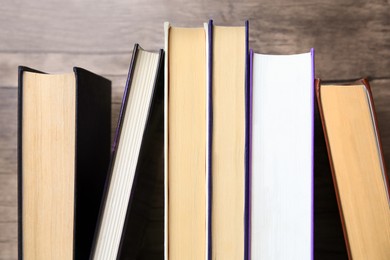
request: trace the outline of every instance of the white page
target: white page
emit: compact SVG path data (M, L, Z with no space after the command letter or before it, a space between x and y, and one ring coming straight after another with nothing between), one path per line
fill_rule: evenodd
M314 87L312 53L292 55L268 55L254 54L253 65L252 165L251 202L251 253L252 259L294 259L303 260L312 258L313 248L313 120L314 109L313 96Z

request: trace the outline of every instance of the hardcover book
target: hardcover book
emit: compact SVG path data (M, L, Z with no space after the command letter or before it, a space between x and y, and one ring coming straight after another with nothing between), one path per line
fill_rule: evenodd
M207 117L207 193L208 259L248 259L248 205L249 167L249 80L248 29L248 22L243 26L215 26L211 20L207 27L208 60Z
M163 50L156 52L145 51L137 43L134 49L123 97L113 148L110 166L94 240L94 244L90 259L159 259L163 257L164 217L163 213L164 207L163 200L164 196L163 189L163 99L163 61L164 57Z
M165 259L204 259L206 255L206 48L205 31L204 27L194 28L181 28L172 26L165 22L165 49L166 53L165 68L165 242Z
M251 175L250 233L251 241L250 250L252 259L313 259L313 209L314 195L313 188L314 122L314 50L308 53L289 55L271 55L251 53L251 140L251 155L250 159Z
M350 259L390 259L390 212L389 189L389 179L383 158L382 147L378 130L375 109L370 86L366 79L344 84L321 84L320 80L316 79L316 92L318 105L321 117L332 175L348 254Z
M111 81L80 68L75 68L73 73L57 75L50 75L25 67L19 67L18 110L18 239L19 259L87 259L90 251L110 158Z

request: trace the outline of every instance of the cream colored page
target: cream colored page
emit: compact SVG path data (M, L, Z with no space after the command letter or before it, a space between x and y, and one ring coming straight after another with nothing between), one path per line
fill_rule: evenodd
M333 161L336 179L349 242L353 259L390 259L390 210L385 188L374 129L366 91L362 85L352 86L325 86L321 86L321 99L330 148Z
M75 79L74 74L60 75L47 75L25 72L23 76L23 110L22 133L22 163L23 201L22 207L23 223L23 258L27 260L36 259L72 259L73 255L74 206L75 144Z
M179 28L171 27L169 33L169 44L168 61L169 65L168 114L168 236L168 253L169 259L204 259L205 255L206 215L205 209L206 183L205 169L206 163L206 87L206 52L205 33L203 28Z
M245 27L225 27L213 26L213 56L212 95L213 101L212 154L212 259L244 259L244 214L245 148L245 52Z
M118 145L105 205L100 228L93 259L96 260L108 260L117 258L129 203L137 166L138 158L141 149L142 139L144 133L152 98L159 59L159 55L139 49L137 53L131 85L129 89L128 100L125 110L120 139Z

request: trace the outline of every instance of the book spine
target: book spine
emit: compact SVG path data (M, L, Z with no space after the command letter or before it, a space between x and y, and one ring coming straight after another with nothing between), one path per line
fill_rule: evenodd
M168 47L169 39L169 32L170 26L169 22L164 22L164 32L165 36L164 43L165 54L164 67L165 67L164 72L164 260L168 260L168 202L168 81L168 65L169 51L168 53L169 45Z
M253 100L253 49L250 49L249 56L249 144L248 167L248 171L249 169L248 176L248 184L247 188L248 194L248 222L247 233L248 231L247 238L248 243L247 245L248 259L251 259L251 199L252 181L251 183L252 175L252 122Z
M244 220L244 259L249 259L249 245L250 241L249 234L249 227L250 217L249 213L250 193L249 194L250 188L250 169L249 162L251 145L250 142L251 115L251 95L250 88L251 90L250 77L250 67L249 44L249 22L248 19L245 23L245 56L246 60L245 62L246 66L245 71L245 188L245 199L244 206L245 204L244 215L245 219Z
M312 176L312 183L311 192L312 196L311 200L312 200L311 225L311 231L312 229L311 238L311 259L314 259L314 159L315 161L314 154L315 133L314 124L314 118L315 96L315 55L314 48L311 48L310 53L311 51L311 76L312 84L313 84L311 96L312 102L312 109L311 113L312 117L311 119L312 127L312 145L313 143L312 150L312 170L311 168Z
M208 65L207 67L208 71L207 88L208 86L207 95L207 107L208 105L207 114L207 123L208 127L207 132L207 144L208 142L207 151L207 161L208 165L207 170L207 202L208 206L207 211L207 238L208 242L207 249L207 259L212 259L212 141L213 119L213 113L212 106L213 108L212 95L212 76L213 72L212 68L213 56L213 20L209 20L208 27L208 55L207 59Z
M23 186L22 177L22 121L23 115L22 117L23 105L23 68L19 67L18 98L18 134L17 138L18 138L17 142L18 156L18 166L17 164L18 170L18 189L17 193L18 199L18 259L21 260L23 259L23 213L22 206L23 200L22 196L23 194L22 190Z

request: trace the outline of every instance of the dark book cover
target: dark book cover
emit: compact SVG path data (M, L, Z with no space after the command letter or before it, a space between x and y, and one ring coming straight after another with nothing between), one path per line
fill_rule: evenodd
M314 259L348 259L347 251L344 240L342 227L335 191L333 184L332 177L324 135L322 128L318 105L316 103L314 113Z
M154 81L154 88L151 102L143 136L135 174L133 183L129 183L131 186L131 193L126 212L125 222L122 230L118 253L115 259L162 259L164 252L164 86L164 53L161 49L159 52L159 62L157 72ZM98 224L95 233L95 238L90 257L90 259L93 259L97 243L100 227L107 198L118 146L121 136L122 128L134 73L138 52L141 47L137 43L134 48L121 106L117 127L113 145L110 165L104 191L104 195L100 210Z

